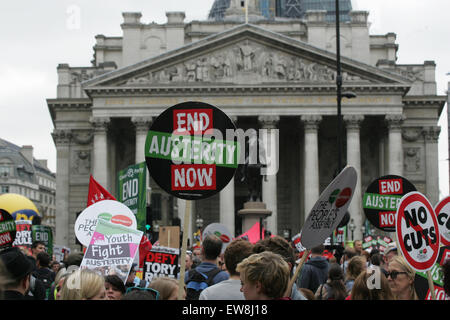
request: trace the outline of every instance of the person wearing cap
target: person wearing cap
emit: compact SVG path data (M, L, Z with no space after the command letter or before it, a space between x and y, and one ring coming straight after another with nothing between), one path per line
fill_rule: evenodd
M395 242L390 242L384 252L384 255L385 269L388 269L389 267L389 263L394 257L398 255L398 252L397 247Z
M6 276L8 280L5 285L5 290L3 294L3 300L27 300L26 295L29 289L30 283L30 277L34 267L27 257L16 247L8 248L0 252L0 258L2 261L6 270L7 274Z

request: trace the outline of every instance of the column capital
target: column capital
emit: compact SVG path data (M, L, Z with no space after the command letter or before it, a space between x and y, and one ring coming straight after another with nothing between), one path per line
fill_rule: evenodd
M136 129L137 133L139 131L148 131L151 124L153 120L153 117L149 116L148 117L140 116L133 116L132 118L131 116L131 121L134 125Z
M361 123L364 119L364 115L356 114L347 114L349 115L344 115L343 118L344 121L348 130L359 130Z
M301 123L302 121L305 127L305 130L317 130L319 125L322 120L322 116L320 115L302 115L301 118Z
M441 129L439 126L431 126L429 127L424 127L422 131L423 134L426 142L433 142L437 144Z
M386 122L389 129L390 130L397 129L395 130L400 130L402 126L403 122L406 118L403 114L389 114L385 116L385 122Z
M91 116L89 120L92 125L93 125L95 133L106 132L110 123L110 117L95 117Z
M53 139L56 146L60 146L67 145L69 144L73 136L72 131L71 129L54 129L52 133L51 134Z
M258 116L258 122L261 123L262 128L265 129L275 129L280 119L281 118L277 115L261 115L263 116Z

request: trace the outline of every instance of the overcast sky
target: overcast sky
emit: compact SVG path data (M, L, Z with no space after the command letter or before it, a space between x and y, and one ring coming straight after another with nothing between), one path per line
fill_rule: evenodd
M120 25L123 21L122 12L131 11L142 13L141 21L145 23L166 23L166 11L184 11L186 15L185 21L202 20L206 18L214 0L74 0L15 0L2 2L0 6L0 37L1 41L0 78L0 137L17 145L33 145L36 159L48 159L49 168L56 172L56 151L51 135L53 126L46 102L46 98L56 98L57 77L56 66L61 63L67 63L71 66L89 66L93 56L93 46L95 42L95 35L100 34L107 36L122 36ZM450 69L450 0L353 0L353 9L369 11L370 34L396 33L399 47L397 64L420 64L427 60L434 60L436 64L436 80L439 95L445 95L450 76L446 76ZM448 168L447 119L445 107L439 123L442 127L439 145L439 156L441 197L448 195Z

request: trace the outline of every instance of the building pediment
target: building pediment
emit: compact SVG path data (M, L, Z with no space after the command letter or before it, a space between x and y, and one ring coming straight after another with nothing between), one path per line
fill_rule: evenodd
M83 83L85 90L116 87L123 89L130 88L166 86L183 87L189 86L246 85L334 85L336 81L336 55L305 43L252 25L246 24L214 35L204 39L139 63L122 68L89 80ZM343 82L348 85L366 85L374 84L393 85L398 84L407 85L411 82L403 77L366 64L342 57L341 61Z

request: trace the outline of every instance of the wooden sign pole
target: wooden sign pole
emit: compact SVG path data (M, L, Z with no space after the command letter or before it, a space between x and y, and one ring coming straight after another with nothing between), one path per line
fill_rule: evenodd
M427 277L428 281L429 289L431 293L432 300L436 300L436 297L434 283L432 279L432 276L430 270L427 270Z
M299 275L302 268L310 252L310 251L308 248L304 253L298 265L294 274L290 280L290 282L289 282L286 295L289 296L291 295L292 288L294 283Z
M180 256L181 261L180 266L179 288L178 295L178 300L184 300L185 275L186 259L187 243L190 221L191 201L186 199L186 204L184 220L183 231L182 246Z

